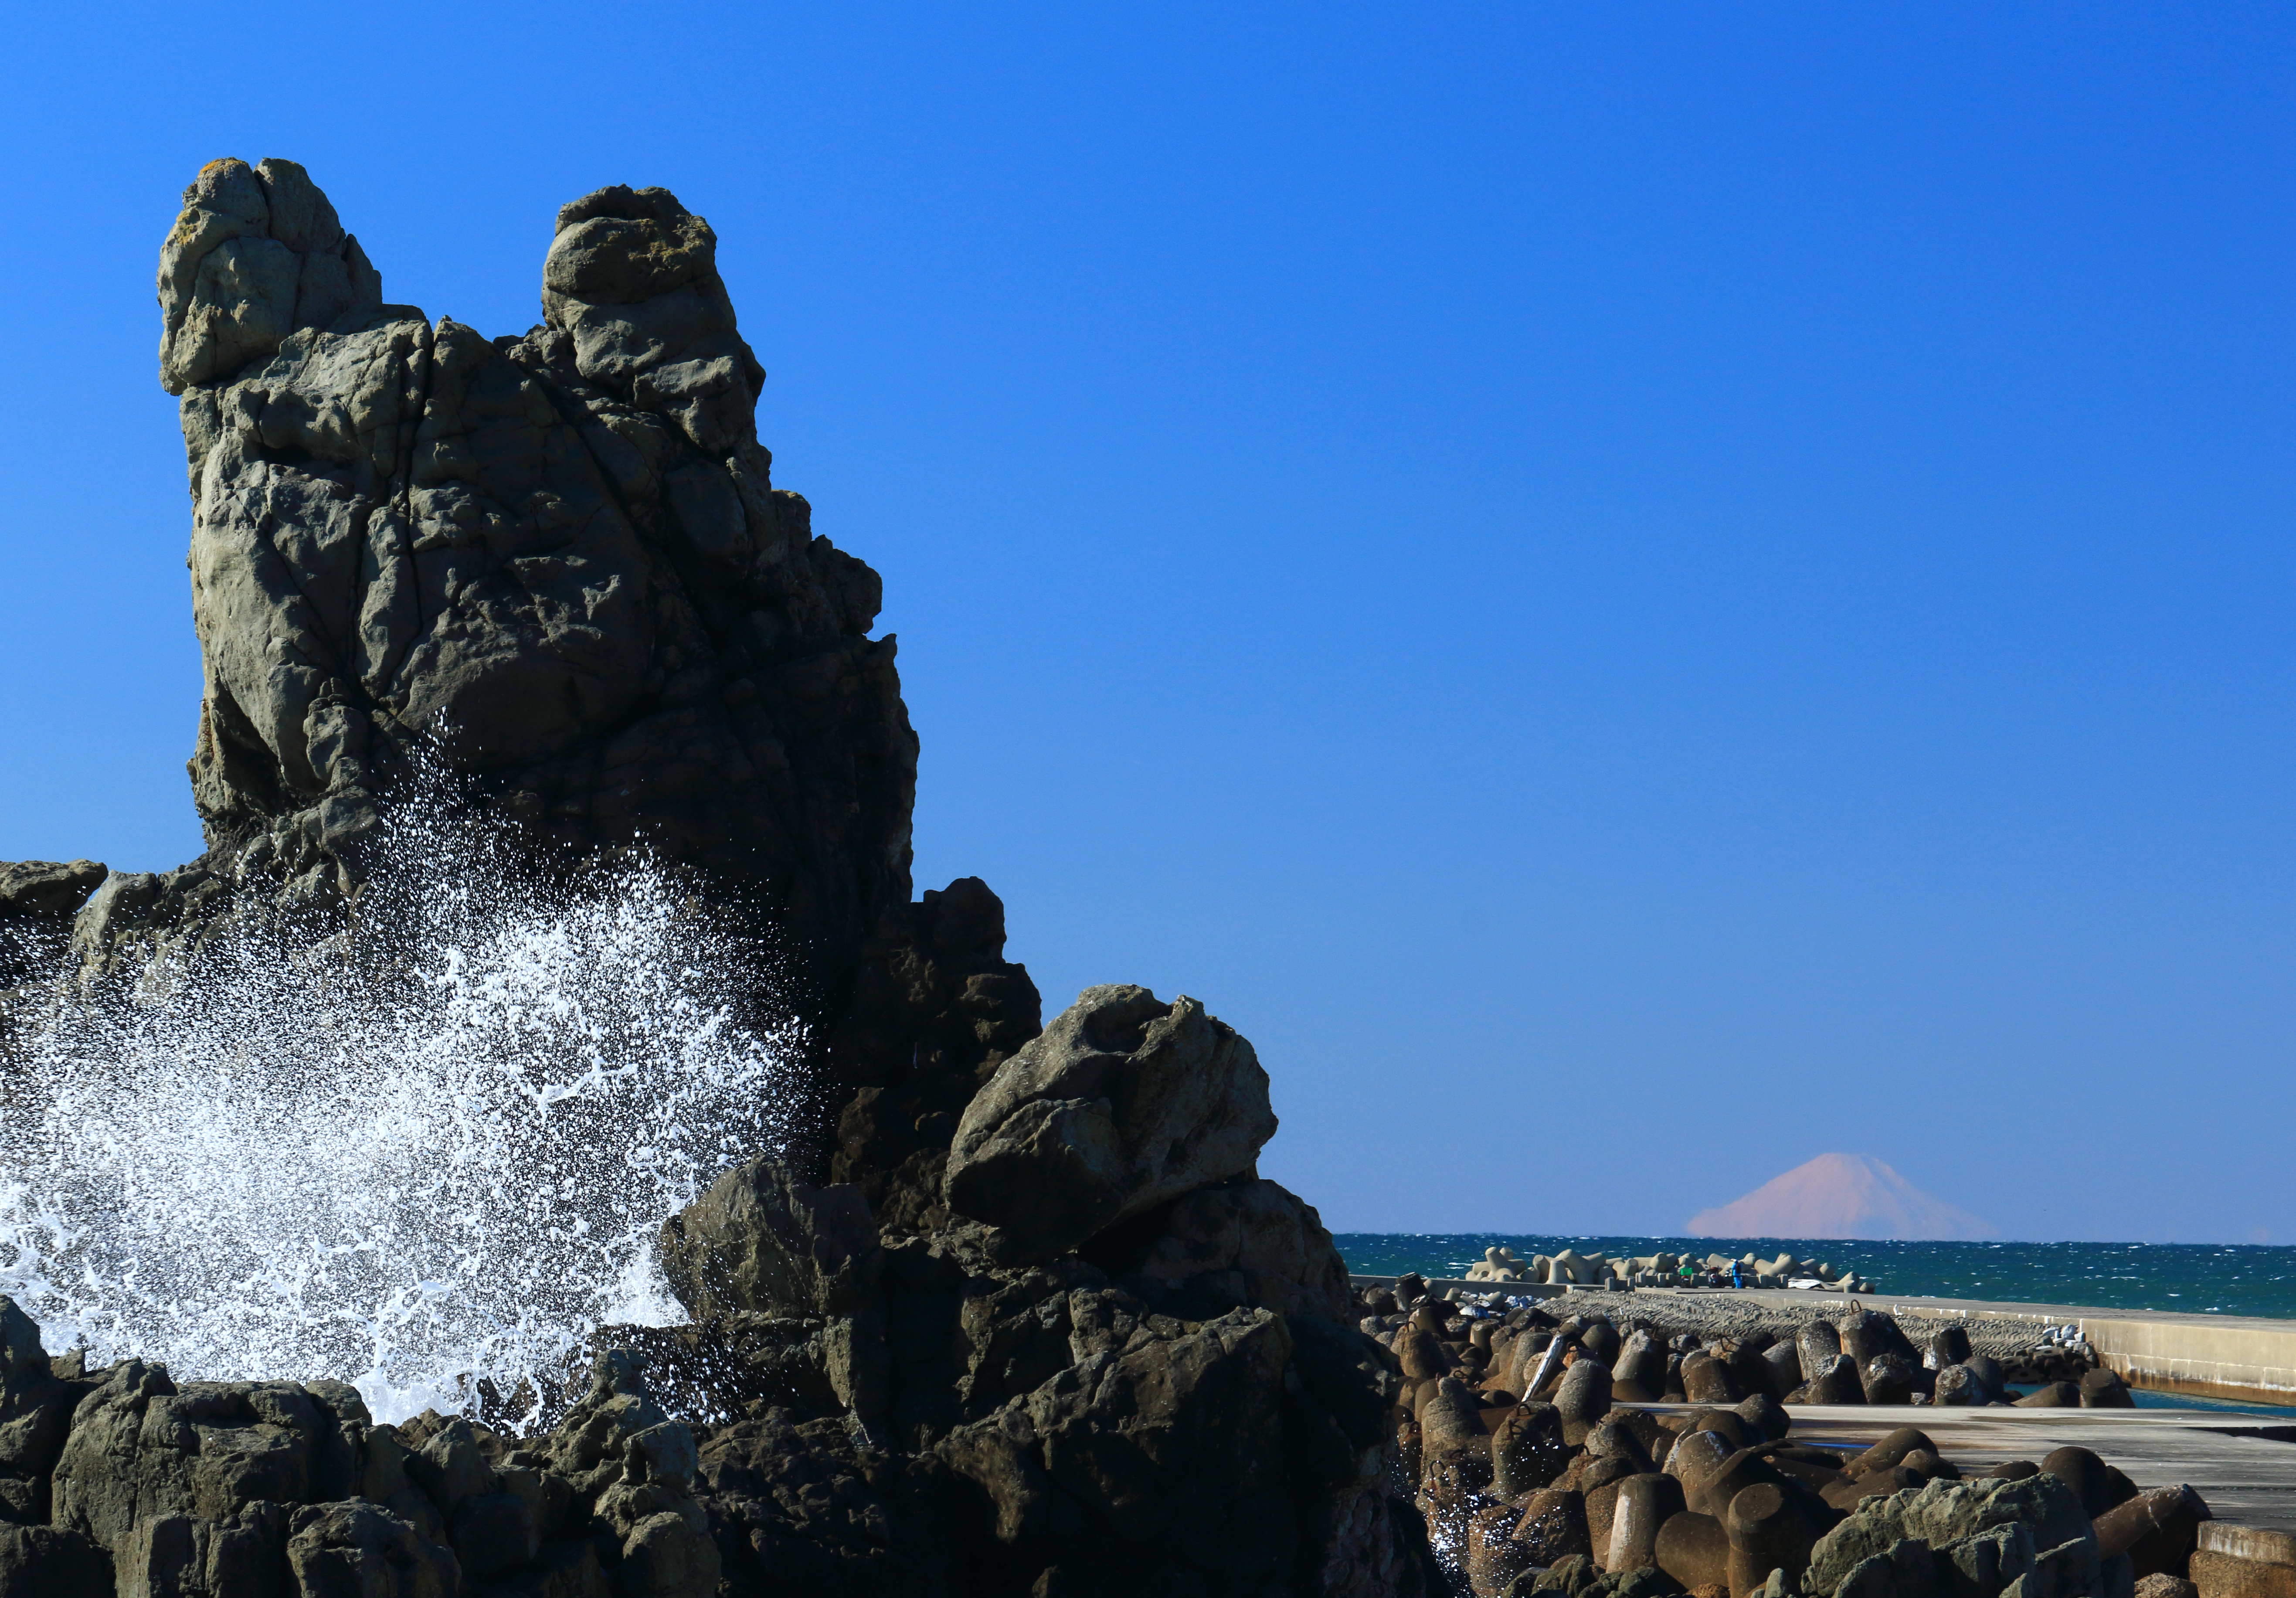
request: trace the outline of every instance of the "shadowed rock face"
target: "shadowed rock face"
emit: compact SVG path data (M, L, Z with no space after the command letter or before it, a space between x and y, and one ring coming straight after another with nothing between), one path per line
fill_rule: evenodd
M360 847L416 740L434 737L454 769L529 826L554 858L644 841L664 857L758 889L834 980L889 907L906 904L916 747L899 694L892 640L868 638L882 597L878 575L811 531L808 503L774 487L751 413L764 373L736 327L708 225L663 189L604 188L562 209L543 271L544 323L504 339L381 301L381 279L299 167L214 161L192 186L161 255L161 386L179 395L194 509L190 564L205 684L191 776L215 875L276 878L290 903L322 903L358 883Z
M323 906L362 891L364 849L427 739L480 799L523 820L541 866L642 840L697 876L747 885L812 956L812 1135L731 1169L662 1227L659 1258L693 1324L602 1329L586 1381L510 1398L474 1382L474 1415L380 1425L339 1381L184 1382L134 1358L100 1373L45 1353L32 1322L0 1297L0 1592L708 1597L1004 1598L1076 1593L1211 1598L1423 1598L1443 1588L1419 1514L1390 1477L1406 1390L1397 1356L1356 1328L1344 1265L1315 1210L1255 1168L1276 1121L1252 1046L1197 1004L1123 985L1090 988L1046 1030L1029 972L1004 958L1004 906L978 878L908 899L914 755L870 570L810 535L804 501L774 489L751 425L760 373L716 275L711 230L663 190L604 189L563 209L544 272L545 324L501 340L381 301L380 280L298 167L224 161L203 170L162 258L162 384L181 396L195 509L192 567L206 680L193 782L211 847L201 863L160 877L39 862L0 869L0 927L29 962L71 925L91 957L141 928L183 939L242 908ZM532 1399L549 1429L514 1438L493 1427Z

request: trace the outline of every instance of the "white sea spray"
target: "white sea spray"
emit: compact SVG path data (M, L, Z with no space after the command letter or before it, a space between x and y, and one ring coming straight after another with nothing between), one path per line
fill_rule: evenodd
M659 1225L732 1162L782 1145L803 1041L795 1024L737 1020L736 1001L756 990L766 952L736 938L642 857L539 889L503 829L435 797L395 810L350 929L312 946L267 923L239 927L192 956L159 956L90 988L64 990L20 1039L0 1102L0 1289L39 1323L51 1350L80 1344L94 1363L130 1355L164 1364L177 1379L338 1378L356 1382L381 1419L470 1406L480 1380L503 1393L550 1391L600 1323L682 1321L652 1253Z

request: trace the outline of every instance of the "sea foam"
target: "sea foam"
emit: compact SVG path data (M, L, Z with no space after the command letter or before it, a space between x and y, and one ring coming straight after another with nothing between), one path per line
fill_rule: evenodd
M498 825L437 795L396 809L350 927L312 946L273 926L237 929L191 956L156 955L91 986L61 981L45 1013L29 1020L0 1088L0 1289L39 1323L50 1351L81 1345L93 1364L130 1355L164 1364L177 1379L335 1378L357 1383L380 1419L473 1407L483 1383L535 1417L601 1323L680 1322L652 1250L659 1225L732 1162L783 1145L804 1038L793 1021L757 1020L752 996L770 963L640 856L545 889L517 866L520 845Z

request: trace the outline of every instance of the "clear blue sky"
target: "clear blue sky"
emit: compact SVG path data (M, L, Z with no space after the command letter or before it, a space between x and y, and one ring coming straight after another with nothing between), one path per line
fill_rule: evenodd
M383 272L387 296L501 333L530 325L554 207L603 183L666 184L712 222L745 331L769 372L760 430L824 532L880 569L922 753L917 880L985 875L1054 1009L1088 981L1193 993L1259 1045L1284 1124L1264 1164L1341 1228L1664 1231L1823 1150L1869 1152L2016 1237L2292 1241L2292 374L2296 374L2296 22L2285 7L2227 5L603 6L15 8L0 285L11 349L0 397L0 857L88 856L155 869L199 850L184 776L198 689L182 556L189 525L172 405L155 386L153 261L184 183L217 155L304 161Z

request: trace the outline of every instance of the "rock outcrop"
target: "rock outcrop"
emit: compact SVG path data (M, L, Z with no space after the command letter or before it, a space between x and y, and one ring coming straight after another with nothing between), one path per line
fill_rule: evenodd
M992 1109L967 1124L1001 1125L1033 1097L1001 1082L1077 1085L1074 1039L1099 1045L1099 1090L1117 1094L1111 1126L1154 1127L1164 1159L1135 1161L1149 1208L1103 1203L1102 1228L1058 1249L948 1208L889 1224L873 1215L866 1191L906 1192L860 1153L843 1155L857 1180L823 1184L762 1158L732 1169L663 1227L659 1253L692 1325L608 1330L585 1387L544 1405L549 1430L515 1438L465 1415L377 1426L355 1390L338 1382L184 1382L135 1359L91 1376L45 1355L31 1323L0 1301L0 1598L45 1590L8 1570L81 1571L88 1594L249 1594L707 1598L1086 1593L1215 1598L1427 1598L1444 1588L1418 1511L1397 1493L1396 1418L1406 1384L1397 1356L1354 1324L1344 1266L1312 1209L1251 1169L1274 1119L1250 1046L1190 1000L1167 1004L1140 988L1094 988L1054 1022L1044 1057L1021 1048L977 1093ZM1075 1176L1067 1145L1038 1139L1001 1151L1000 1183L1046 1185ZM1124 1094L1126 1072L1161 1073L1156 1113ZM1190 1165L1180 1150L1222 1151Z
M856 1180L818 1187L767 1160L736 1168L664 1226L660 1252L696 1327L643 1340L661 1380L697 1405L757 1416L703 1442L704 1472L750 1502L736 1517L777 1546L800 1535L759 1489L780 1470L763 1451L769 1438L834 1455L840 1439L805 1430L837 1419L906 1463L873 1476L901 1484L888 1519L968 1528L957 1553L908 1547L887 1562L912 1584L954 1578L990 1590L1230 1594L1419 1592L1427 1576L1415 1516L1386 1489L1390 1408L1402 1386L1394 1359L1353 1326L1344 1266L1311 1208L1251 1170L1275 1121L1250 1046L1189 999L1168 1004L1141 987L1095 987L994 1070L960 1118L945 1209L887 1225L873 1217L864 1184L887 1175L859 1150L840 1154ZM1044 1103L1098 1117L1104 1151L1134 1138L1142 1153L1080 1166L1073 1137L996 1135ZM1067 1194L1073 1213L1055 1234L1041 1205L1009 1202L1014 1192ZM966 1184L964 1156L991 1147L995 1181Z
M812 531L807 502L774 486L751 414L764 373L738 331L708 225L663 189L603 188L562 209L542 275L543 323L504 339L382 300L380 276L299 166L213 161L187 191L160 260L161 386L179 396L194 513L190 568L205 681L191 779L210 848L193 867L107 884L81 919L87 947L209 919L250 888L294 906L324 905L359 889L363 850L418 744L435 750L455 779L531 830L540 862L639 844L758 903L810 962L827 1010L840 1004L862 945L888 913L906 904L916 748L899 695L892 639L869 637L882 597L876 573Z
M1115 1225L1189 1192L1248 1173L1276 1124L1267 1101L1267 1078L1249 1045L1185 996L1168 1007L1143 987L1116 985L1092 988L1003 1066L966 1108L956 1128L944 1184L949 1208L995 1226L1014 1258L1059 1254Z
M958 1598L1091 1594L1423 1598L1444 1586L1396 1459L1402 1365L1355 1323L1344 1266L1314 1209L1256 1168L1276 1122L1255 1052L1199 1003L1122 985L1091 988L1046 1028L1027 970L1005 959L1004 905L976 878L910 899L908 836L916 760L871 570L812 533L806 502L775 488L751 421L762 371L738 332L707 224L662 189L604 188L563 209L544 269L542 324L499 340L382 301L380 277L299 167L212 162L190 189L161 260L162 386L180 396L194 509L191 569L205 682L192 780L209 850L173 873L107 873L85 863L0 871L0 914L52 953L64 927L96 971L141 938L186 950L240 917L296 928L360 903L391 806L410 796L483 806L513 820L538 874L643 845L716 902L744 905L805 963L811 1137L728 1171L661 1229L659 1257L690 1324L606 1329L583 1381L510 1401L473 1382L471 1414L382 1425L338 1381L194 1382L135 1359L86 1373L0 1298L0 1594L477 1598Z

